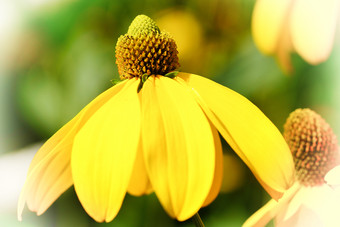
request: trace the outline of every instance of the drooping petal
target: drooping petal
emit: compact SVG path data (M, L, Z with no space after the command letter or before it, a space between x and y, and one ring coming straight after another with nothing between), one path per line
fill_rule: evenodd
M142 109L141 130L143 150L146 167L152 186L162 205L169 215L172 217L176 216L171 199L170 190L169 186L166 182L168 179L168 168L166 138L163 120L158 103L159 102L155 94L155 82L153 77L149 77L145 83L141 91L142 95L141 103Z
M280 45L280 40L282 36L282 31L288 16L291 5L292 0L275 1L269 0L257 0L255 6L252 17L252 33L254 41L258 47L263 53L268 54L273 54L277 51L277 46Z
M304 187L300 185L299 190L297 190L289 201L288 205L277 215L276 220L276 221L280 219L282 220L280 221L291 219L292 216L297 213L303 202L304 198L306 195L305 191L306 192L308 192L308 191L307 187Z
M296 212L288 219L283 220L279 220L275 219L274 225L277 227L299 227L306 226L310 227L331 226L335 226L333 222L333 225L325 225L325 224L321 218L316 212L308 208L303 205L302 205L300 206L299 206Z
M213 202L217 196L219 194L222 183L223 177L223 156L222 147L219 134L218 133L216 129L209 120L211 128L211 131L212 129L215 145L215 170L214 179L209 193L203 205L204 206L206 206Z
M307 61L312 64L317 64L326 60L329 56L332 49L340 7L340 0L296 0L292 9L290 21L291 35L293 44L297 52Z
M165 209L171 216L176 218L181 221L188 219L196 213L203 204L211 188L213 181L215 169L215 147L214 140L208 120L190 92L175 80L165 77L160 76L155 78L151 77L146 81L142 90L142 140L145 160L147 169L153 189Z
M296 194L301 188L301 186L297 181L284 195L283 197L279 199L279 201L272 199L266 204L246 220L246 222L241 226L246 227L259 227L266 226L266 225L270 220L274 218L280 213L284 210L288 208L289 204L289 203Z
M203 110L211 121L233 149L248 166L267 191L274 199L278 199L286 189L290 187L294 179L294 166L292 157L288 146L279 131L274 125L257 107L244 97L237 93L208 79L196 75L184 73L181 73L176 77L179 82L182 78L195 95Z
M140 196L142 195L151 193L153 191L152 188L147 172L145 165L145 163L143 153L143 149L141 143L139 143L136 159L130 181L127 191L132 195L136 196Z
M289 203L288 207L277 216L275 220L275 226L285 227L314 226L337 226L338 224L340 204L340 193L334 190L327 185L322 185L320 186L306 187L302 187L295 195Z
M292 52L294 48L292 43L289 25L289 20L285 20L285 21L282 26L280 38L276 48L276 54L277 60L282 69L285 73L291 73L293 72L293 68L291 60L291 52Z
M74 140L71 159L72 176L73 176L75 190L82 205L89 215L98 222L104 221L109 222L115 217L119 210L127 190L136 156L140 135L140 105L137 93L138 80L130 79L122 90L114 96L98 109L77 134Z
M125 83L123 82L111 88L100 95L89 104L75 117L51 137L39 150L33 159L29 167L27 179L20 195L18 206L18 220L22 219L21 215L24 208L25 202L27 202L29 209L36 212L40 215L65 191L73 184L70 165L71 152L74 138L77 132L92 115L99 108L112 96L121 90Z
M326 174L325 178L324 178L328 185L332 186L333 187L340 187L340 165L337 166L332 169Z
M26 201L29 209L35 212L39 215L45 211L60 195L70 187L73 183L69 164L72 139L69 138L68 134L75 126L78 119L75 118L62 128L51 138L43 145L35 156L30 166L25 184L20 195L18 206L18 219L22 221L22 212L24 207Z

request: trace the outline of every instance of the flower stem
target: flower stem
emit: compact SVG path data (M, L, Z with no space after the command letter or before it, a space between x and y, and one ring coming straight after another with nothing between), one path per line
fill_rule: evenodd
M196 227L203 227L205 226L198 212L191 218L194 223Z

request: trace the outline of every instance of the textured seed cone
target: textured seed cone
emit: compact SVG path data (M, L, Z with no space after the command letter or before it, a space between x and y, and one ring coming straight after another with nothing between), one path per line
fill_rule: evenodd
M129 28L128 33L120 37L117 42L116 49L116 61L121 79L136 77L140 77L145 74L152 75L164 75L179 68L177 47L174 40L165 32L161 32L153 20L144 15L139 15L134 19Z
M324 177L328 171L336 165L338 153L338 145L336 137L331 128L321 116L309 109L298 109L290 114L284 126L284 137L290 148L294 159L297 177L302 184L306 186L314 186L324 184Z

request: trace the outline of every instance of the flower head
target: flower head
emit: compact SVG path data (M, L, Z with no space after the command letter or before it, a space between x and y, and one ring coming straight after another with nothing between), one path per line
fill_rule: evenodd
M66 190L73 184L80 201L87 213L98 222L111 221L117 214L127 193L138 196L154 192L167 213L172 217L182 221L191 217L203 206L210 204L218 194L222 179L222 150L218 131L248 166L263 186L273 198L278 199L291 184L294 172L293 161L286 143L278 130L258 108L241 95L208 79L192 74L171 72L179 66L177 55L176 44L170 36L160 30L150 18L143 15L137 17L132 23L127 34L119 38L116 49L116 55L120 76L124 80L101 94L55 134L43 145L32 161L24 187L19 200L18 215L20 220L26 202L30 210L41 214Z
M326 60L329 56L331 52L333 44L340 7L340 0L334 0L323 1L317 0L281 0L277 1L265 0L257 0L252 17L252 32L254 40L258 48L265 54L277 56L280 63L287 71L291 71L290 52L295 51L311 64L318 64Z
M339 194L326 185L324 180L325 176L332 168L338 164L338 158L339 152L336 137L328 123L319 115L315 112L309 109L298 109L290 114L284 126L284 136L291 150L294 160L296 171L296 182L278 202L271 200L245 222L244 226L263 226L271 219L275 217L277 226L332 226L337 215L333 211L339 209L339 203L340 199Z
M150 18L144 15L138 15L131 24L126 35L121 36L118 40L116 47L116 61L121 79L136 77L140 77L145 74L150 75L164 75L179 68L178 57L178 53L175 41L171 38L169 34L160 31L155 22Z
M324 177L329 170L335 166L337 157L337 139L330 126L320 115L309 109L298 109L290 114L284 126L284 137L288 144L293 155L297 177L300 183L306 186L314 186L324 184Z

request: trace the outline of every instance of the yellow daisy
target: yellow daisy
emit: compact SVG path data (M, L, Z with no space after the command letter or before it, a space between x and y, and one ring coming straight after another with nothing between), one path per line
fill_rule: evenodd
M20 221L25 202L29 209L40 215L66 190L73 185L80 202L88 214L98 222L110 222L117 215L126 193L137 196L155 192L161 204L170 216L182 221L191 217L202 207L212 202L218 194L222 178L222 152L218 131L248 166L263 186L273 198L278 199L286 189L291 186L294 172L293 161L286 143L278 130L258 108L241 95L208 79L193 74L173 72L179 67L175 41L166 33L160 31L153 20L141 14L131 24L127 34L119 38L116 48L116 57L120 76L124 80L101 94L89 104L76 116L47 141L38 152L31 163L26 181L19 200L18 209L18 217Z
M277 56L280 63L286 70L291 70L290 53L296 51L305 60L311 64L318 64L328 59L332 49L340 10L340 0L329 0L325 1L319 0L279 0L275 1L269 0L257 0L254 9L252 20L252 32L254 41L259 49L265 54Z
M273 200L269 201L266 205L259 210L244 223L243 227L256 226L264 226L273 218L275 218L275 224L282 227L321 226L329 227L338 225L338 212L340 208L340 191L333 189L326 184L327 176L330 185L334 184L336 185L339 181L332 180L340 175L336 174L337 168L333 168L333 175L329 171L339 163L339 150L336 137L331 128L320 115L309 109L298 109L291 113L284 127L284 136L290 148L294 158L296 173L296 182L278 202Z

